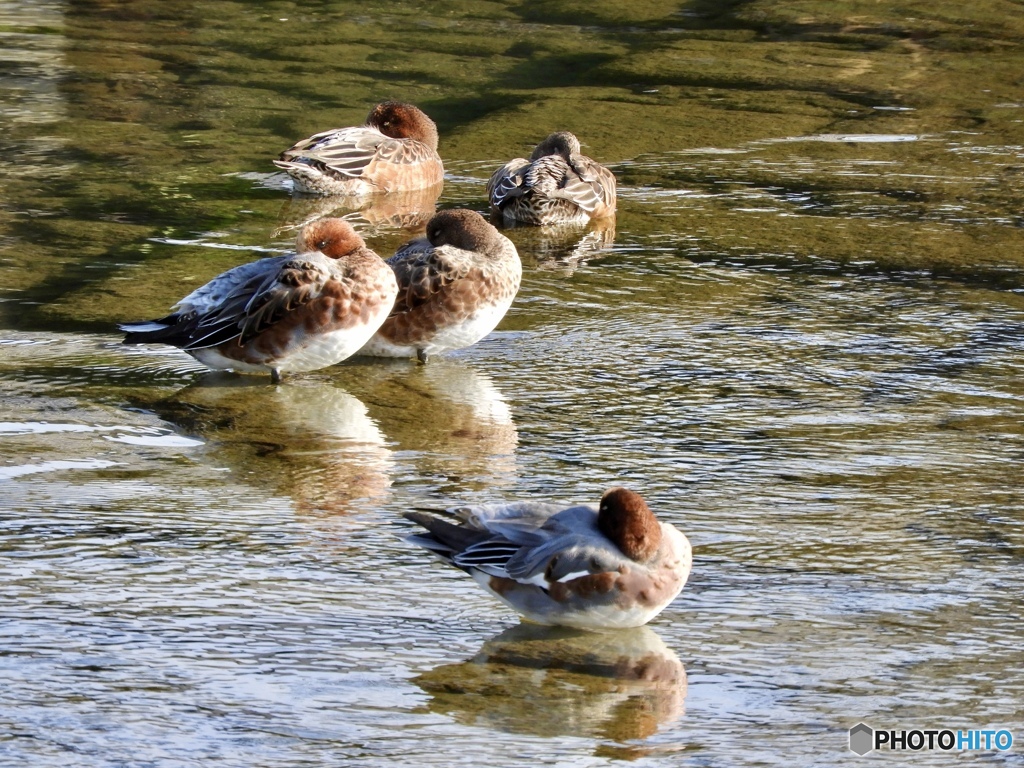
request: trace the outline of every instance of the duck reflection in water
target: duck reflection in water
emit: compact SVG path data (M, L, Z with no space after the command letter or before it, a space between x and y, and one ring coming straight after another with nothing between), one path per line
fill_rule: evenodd
M546 737L584 736L621 742L648 737L683 715L687 686L686 670L676 654L648 626L606 633L524 624L508 629L486 642L474 657L464 662L437 667L415 678L416 684L431 696L428 710L451 717L464 724Z
M358 358L335 370L346 376L345 385L365 401L395 450L413 463L417 476L457 479L461 487L472 488L515 486L517 476L516 453L518 433L509 404L489 376L458 359L439 357L424 367L411 360Z
M524 262L532 261L540 269L559 272L570 275L578 268L592 260L598 259L612 251L616 234L616 222L614 218L591 220L584 224L571 223L538 227L517 224L505 225L503 229L505 235L514 242L519 252L524 255Z
M327 516L347 513L366 506L367 502L380 503L389 493L394 459L383 434L362 401L330 382L311 377L297 378L286 387L267 387L226 374L210 373L166 399L139 405L153 411L185 432L203 439L207 463L228 468L238 481L291 498L299 515Z
M320 218L339 216L346 219L366 237L385 237L394 233L394 242L374 242L382 253L391 253L413 233L421 232L436 211L437 203L443 187L442 183L427 188L389 193L334 196L322 198L310 197L290 198L283 206L279 215L279 225L275 236L291 230L298 230L306 224Z

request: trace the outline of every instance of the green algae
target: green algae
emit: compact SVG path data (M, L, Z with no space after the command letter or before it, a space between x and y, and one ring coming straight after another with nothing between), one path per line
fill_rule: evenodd
M240 182L234 173L272 173L270 159L293 140L329 126L357 123L380 98L402 98L422 105L440 124L442 154L451 169L462 164L481 180L502 160L525 153L551 129L576 131L591 156L614 165L623 187L704 190L714 202L665 214L658 200L626 195L620 218L645 236L666 228L708 259L742 252L750 264L779 259L925 271L1012 286L1024 284L1021 214L1024 112L1018 100L1024 72L1024 22L1014 2L880 4L872 2L703 3L466 2L370 4L354 3L70 3L59 23L15 24L20 38L64 36L60 69L38 79L56 87L44 125L21 118L31 105L4 120L12 162L0 172L0 255L6 289L15 300L4 305L4 324L20 327L81 322L108 323L119 316L148 314L153 298L170 296L166 283L124 294L124 275L113 265L149 259L148 237L219 231L232 244L268 245L283 194ZM813 207L738 214L736 198L718 194L744 186L807 195ZM913 143L758 143L821 134L892 134L927 138ZM483 209L482 187L449 185L450 200ZM858 172L867 161L897 164L898 174ZM183 272L210 276L228 260L218 256L206 271L190 267ZM14 84L1 97L14 103L21 92Z

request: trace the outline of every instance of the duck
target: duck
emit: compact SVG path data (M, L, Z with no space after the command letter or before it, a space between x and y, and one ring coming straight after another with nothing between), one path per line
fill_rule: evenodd
M560 131L551 134L536 146L529 159L519 158L511 160L492 174L487 185L487 194L492 214L509 226L519 223L538 225L581 223L613 216L616 208L616 179L610 170L580 152L581 147L578 138L572 132Z
M470 346L489 334L506 314L519 289L522 276L522 264L514 244L478 213L467 209L446 209L436 213L427 223L425 237L413 240L400 247L387 263L394 271L398 285L398 295L390 314L361 351L361 355L380 357L415 357L424 364L433 355Z
M250 373L270 373L272 383L281 383L283 373L305 372L333 365L355 354L387 318L399 290L393 271L364 241L344 218L328 218L310 222L298 232L295 253L256 260L228 270L180 300L167 316L155 320L121 324L125 344L161 343L180 348L211 369Z
M437 152L438 134L436 124L420 109L410 104L396 101L384 101L373 106L364 125L333 129L312 135L282 152L274 164L288 173L293 178L296 191L316 195L368 195L429 188L443 183L443 163Z
M533 501L458 507L440 511L416 509L404 511L403 516L427 531L407 537L407 541L431 551L447 563L468 573L483 589L533 623L589 630L619 629L642 626L662 612L683 589L692 566L692 549L686 536L671 524L659 522L639 492L616 486L604 492L598 505L569 506Z

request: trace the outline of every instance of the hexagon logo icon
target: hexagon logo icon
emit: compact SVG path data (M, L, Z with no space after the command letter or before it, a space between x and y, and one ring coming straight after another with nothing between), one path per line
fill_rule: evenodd
M864 755L873 750L873 729L865 723L861 722L851 728L849 732L849 749L859 755Z

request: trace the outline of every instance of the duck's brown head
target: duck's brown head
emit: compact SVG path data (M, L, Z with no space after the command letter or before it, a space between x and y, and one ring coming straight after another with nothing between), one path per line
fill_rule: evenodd
M662 534L660 525L642 497L638 494L625 488L617 487L609 490L602 496L598 513L598 527L626 556L635 561L643 563L654 557L660 546Z
M401 102L385 101L376 105L368 116L366 124L375 128L385 135L397 139L411 139L421 142L436 151L438 144L438 133L435 123L423 112L415 106Z
M498 231L477 212L466 209L448 209L437 212L429 221L426 228L426 235L431 244L437 247L449 245L468 251L486 252L500 243L502 237Z
M318 251L331 258L337 259L365 247L365 241L353 228L349 222L340 218L322 218L309 223L304 226L297 237L296 246L297 253L305 253L313 251Z
M578 155L582 149L578 139L573 133L566 131L559 131L551 134L538 144L531 155L531 161L550 155L559 155L567 161L573 155Z

